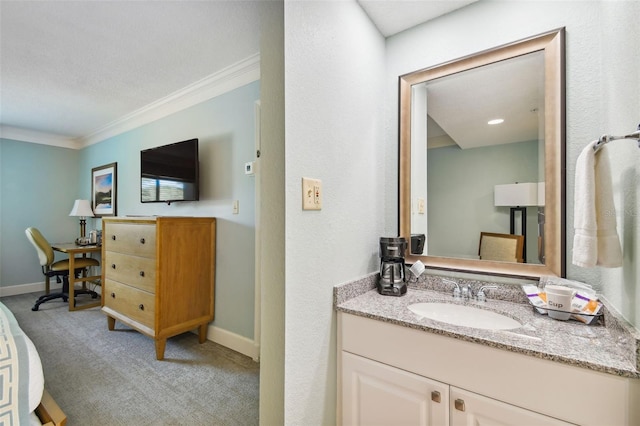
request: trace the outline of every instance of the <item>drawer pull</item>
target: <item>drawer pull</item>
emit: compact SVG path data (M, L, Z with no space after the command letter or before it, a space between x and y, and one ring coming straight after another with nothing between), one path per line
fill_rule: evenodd
M114 241L116 240L116 235L112 235L111 239Z
M115 299L116 296L114 292L112 292L111 295L111 297Z
M140 238L140 242L141 244L145 244L145 238Z
M137 307L141 310L144 310L144 306L145 305L141 304Z
M111 268L114 269L116 269L116 265L115 264L111 264Z
M140 277L144 277L145 275L144 271L140 271L139 273Z
M465 411L465 405L464 400L460 399L456 399L454 405L455 403L455 409L459 411Z
M431 397L432 401L437 402L435 403L440 403L441 401L441 395L439 391L432 391L431 393Z

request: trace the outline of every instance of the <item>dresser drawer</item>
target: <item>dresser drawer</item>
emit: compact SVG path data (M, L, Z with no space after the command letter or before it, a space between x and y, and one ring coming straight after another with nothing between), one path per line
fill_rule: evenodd
M152 258L143 257L109 251L105 251L105 259L102 266L105 271L105 278L121 282L151 293L155 293L156 277L156 260Z
M104 300L104 306L108 307L121 314L150 328L154 328L155 306L155 295L151 293L123 284L107 279L104 288L105 292L103 296Z
M107 223L105 227L105 235L103 235L103 245L105 250L131 254L139 256L150 257L155 257L156 247L156 226L152 224L113 223Z

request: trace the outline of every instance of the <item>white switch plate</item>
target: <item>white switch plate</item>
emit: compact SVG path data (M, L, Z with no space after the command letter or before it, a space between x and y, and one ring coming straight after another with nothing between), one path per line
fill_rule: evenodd
M234 200L233 205L233 214L238 214L239 212L239 200Z
M424 214L425 212L425 199L423 198L418 198L417 201L417 209L419 214Z
M303 210L321 210L322 206L322 185L321 180L317 179L307 178L302 177L302 206Z

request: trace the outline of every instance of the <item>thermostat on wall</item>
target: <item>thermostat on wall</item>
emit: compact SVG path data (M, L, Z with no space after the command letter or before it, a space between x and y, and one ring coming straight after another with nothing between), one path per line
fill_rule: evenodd
M247 162L244 167L244 171L246 175L254 175L254 167L255 163L253 162Z

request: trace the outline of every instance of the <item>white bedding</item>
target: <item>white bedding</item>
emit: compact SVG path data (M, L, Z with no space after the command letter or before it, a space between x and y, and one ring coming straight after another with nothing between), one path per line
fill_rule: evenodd
M29 422L32 417L32 413L39 404L44 390L44 378L41 361L34 344L19 326L14 316L6 306L0 302L0 383L0 424L17 425Z

